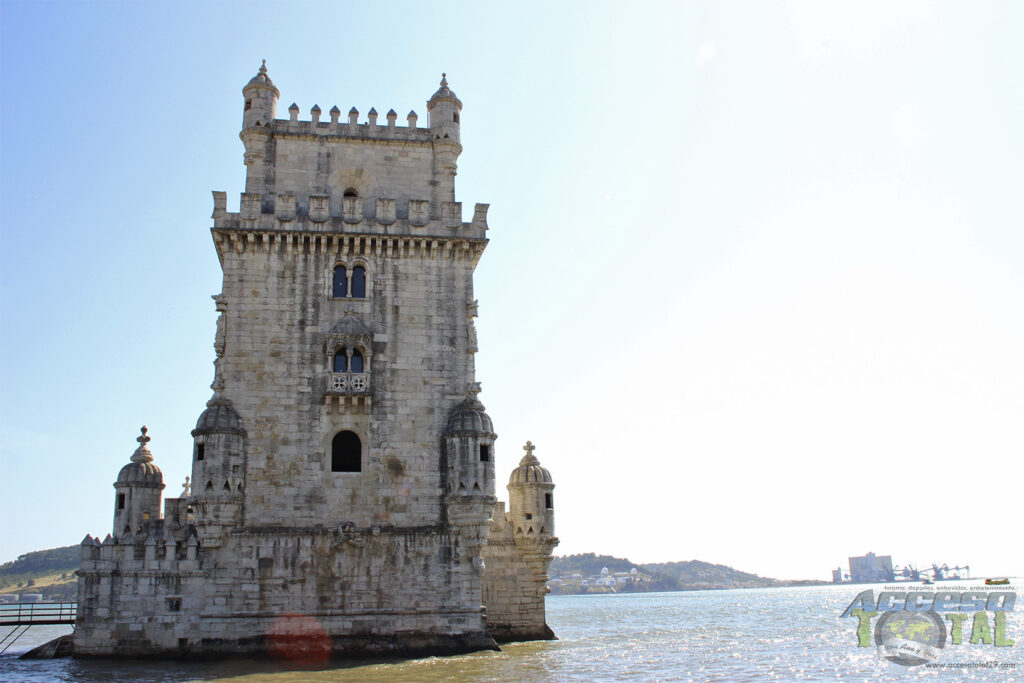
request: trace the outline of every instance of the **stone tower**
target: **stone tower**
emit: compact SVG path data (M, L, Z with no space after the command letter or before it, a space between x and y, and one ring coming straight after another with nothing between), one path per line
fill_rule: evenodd
M228 212L225 192L214 192L213 239L223 272L222 292L213 297L218 311L213 394L193 433L191 491L166 501L159 520L161 478L143 441L117 490L127 505L104 543L85 537L75 646L77 655L257 654L273 649L275 635L301 616L307 635L333 653L439 653L494 648L496 640L553 637L544 623L544 577L554 543L550 476L529 453L511 490L511 518L536 515L537 527L512 536L511 549L495 528L495 429L477 396L474 271L487 243L487 204L477 204L471 222L464 222L455 194L462 105L444 77L428 103L429 125L421 129L414 111L400 127L393 109L381 123L374 108L362 124L354 106L344 122L337 106L324 122L318 105L300 122L298 105L289 106L289 120L275 119L279 93L264 65L243 89L242 132L246 178L238 212Z
M547 571L552 558L552 552L558 541L554 534L553 480L548 470L541 466L533 452L535 448L529 440L524 447L526 454L509 476L509 512L505 512L504 503L496 503L484 556L487 568L484 589L484 600L487 607L491 633L498 641L547 639L555 637L545 621L544 601L547 590Z

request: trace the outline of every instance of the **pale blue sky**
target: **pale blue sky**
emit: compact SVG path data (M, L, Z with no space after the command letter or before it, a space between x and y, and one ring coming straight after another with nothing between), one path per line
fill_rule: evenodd
M464 103L457 199L490 203L491 243L477 270L480 394L496 424L500 493L528 438L556 479L560 553L604 552L644 562L698 558L772 576L824 578L848 556L872 550L901 562L970 564L975 573L1024 575L1024 556L1005 534L1020 527L1024 351L1024 86L1024 4L979 2L453 3L66 3L1 1L0 6L0 326L0 456L2 464L0 559L110 531L114 478L133 450L139 425L150 426L153 452L173 496L190 468L191 430L210 393L215 313L209 296L220 290L220 273L209 234L212 190L225 190L234 211L242 188L241 90L264 57L281 94L279 117L294 100L307 118L310 107L425 113L442 70Z

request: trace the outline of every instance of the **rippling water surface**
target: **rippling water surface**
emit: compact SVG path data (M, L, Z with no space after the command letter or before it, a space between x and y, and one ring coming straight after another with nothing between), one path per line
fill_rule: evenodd
M35 661L0 658L0 681L179 681L229 679L250 682L347 681L704 681L963 680L1016 682L1024 680L1024 612L1010 612L1006 632L1018 644L1001 648L985 645L946 646L939 661L948 665L998 662L1004 668L906 668L880 659L871 648L857 648L856 619L838 617L859 591L872 587L877 595L882 585L583 596L551 596L547 601L548 621L561 640L506 645L502 651L414 660L366 662L320 670L295 670L272 662L242 661L211 663L52 660ZM67 631L54 627L35 627L17 644L20 651ZM965 624L965 642L970 636L970 619Z

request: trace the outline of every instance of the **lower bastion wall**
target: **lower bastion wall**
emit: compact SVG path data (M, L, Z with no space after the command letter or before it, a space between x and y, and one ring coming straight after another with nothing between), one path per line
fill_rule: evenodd
M76 656L115 656L260 655L272 648L274 639L295 638L328 642L332 654L435 653L495 649L494 640L487 634L482 610L473 595L481 595L480 565L467 556L456 535L443 529L412 530L274 530L229 533L221 547L206 552L186 543L158 544L84 541L79 587L79 623L74 637ZM299 615L310 619L290 621Z

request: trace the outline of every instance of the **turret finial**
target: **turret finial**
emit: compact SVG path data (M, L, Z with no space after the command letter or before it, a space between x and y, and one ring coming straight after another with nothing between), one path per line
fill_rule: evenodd
M267 74L266 59L262 59L262 63L260 69L259 68L259 73L266 75Z
M539 461L534 454L535 447L533 443L528 440L523 447L525 454L520 462L520 467L527 466L527 467L539 465Z
M183 489L181 497L188 497L190 494L191 485L190 487L190 477L186 475L185 479L183 483Z
M151 439L147 434L148 430L147 426L141 426L141 435L136 440L140 444L131 457L131 462L142 463L153 462L153 456L146 446Z
M442 74L442 78L440 84L441 87L444 88L448 87L448 84L446 78L446 74L444 71Z

